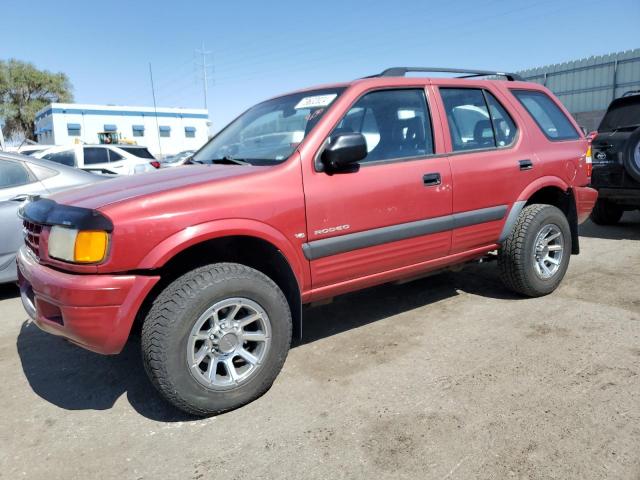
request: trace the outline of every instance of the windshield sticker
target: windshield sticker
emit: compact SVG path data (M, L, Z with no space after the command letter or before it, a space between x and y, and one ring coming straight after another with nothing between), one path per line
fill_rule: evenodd
M304 109L326 107L337 97L337 94L328 94L324 95L319 95L307 97L302 98L294 108L297 109Z
M309 121L319 116L323 113L325 109L324 108L320 108L315 110L314 111L306 116L306 120Z

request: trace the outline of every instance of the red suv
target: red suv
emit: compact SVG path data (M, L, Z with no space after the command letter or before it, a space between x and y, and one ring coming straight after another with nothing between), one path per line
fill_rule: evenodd
M22 210L26 242L17 256L24 307L40 328L104 355L120 352L134 327L141 325L143 361L151 380L166 399L187 412L205 416L238 407L260 396L271 386L285 360L293 333L300 332L302 305L383 283L419 277L429 272L475 260L497 250L499 270L507 287L528 297L552 293L566 272L571 254L578 254L578 225L589 216L598 194L588 187L590 163L587 139L559 101L544 87L498 72L450 70L459 78L410 78L404 74L444 69L394 68L372 77L299 91L268 100L247 110L192 156L192 165L109 181L30 202Z

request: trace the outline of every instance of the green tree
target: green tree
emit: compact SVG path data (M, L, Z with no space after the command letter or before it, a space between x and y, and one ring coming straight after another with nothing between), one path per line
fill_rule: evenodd
M44 70L39 70L33 64L13 59L6 61L0 61L0 117L4 118L3 132L7 139L14 139L27 138L35 141L34 126L36 112L52 102L68 102L73 100L71 83L65 73L54 73Z

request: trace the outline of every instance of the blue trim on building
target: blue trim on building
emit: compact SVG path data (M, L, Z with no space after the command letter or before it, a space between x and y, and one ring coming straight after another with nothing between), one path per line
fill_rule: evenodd
M117 132L117 125L113 124L104 124L104 131L107 132Z
M169 132L171 131L171 127L169 126L165 126L161 125L160 127L159 125L159 131L162 132Z
M196 128L192 126L184 126L185 132L189 132L194 133L196 132Z
M144 125L132 125L132 130L135 131L140 131L144 132L145 130L145 129Z
M112 110L82 109L74 108L49 108L36 117L36 122L48 115L55 113L75 114L96 115L108 115L131 116L136 116L155 117L156 113L152 112L134 111ZM157 117L174 118L193 118L208 119L208 114L184 113L167 112L157 111Z
M67 123L67 129L70 130L79 130L81 129L81 125L78 123Z

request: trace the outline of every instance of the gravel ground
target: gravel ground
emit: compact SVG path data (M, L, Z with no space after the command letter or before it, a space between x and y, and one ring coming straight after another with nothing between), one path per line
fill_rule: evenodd
M200 420L182 416L158 398L145 376L137 347L133 341L119 357L102 357L43 333L27 321L14 287L0 287L0 374L2 379L0 421L0 478L237 479L326 479L357 478L482 479L487 478L640 479L640 214L627 214L620 226L605 228L588 224L582 227L582 255L572 257L567 277L554 295L539 299L521 299L506 292L499 282L495 264L476 265L456 274L443 274L402 285L388 285L337 298L334 303L305 311L305 338L292 349L281 375L268 393L250 405L215 418Z

